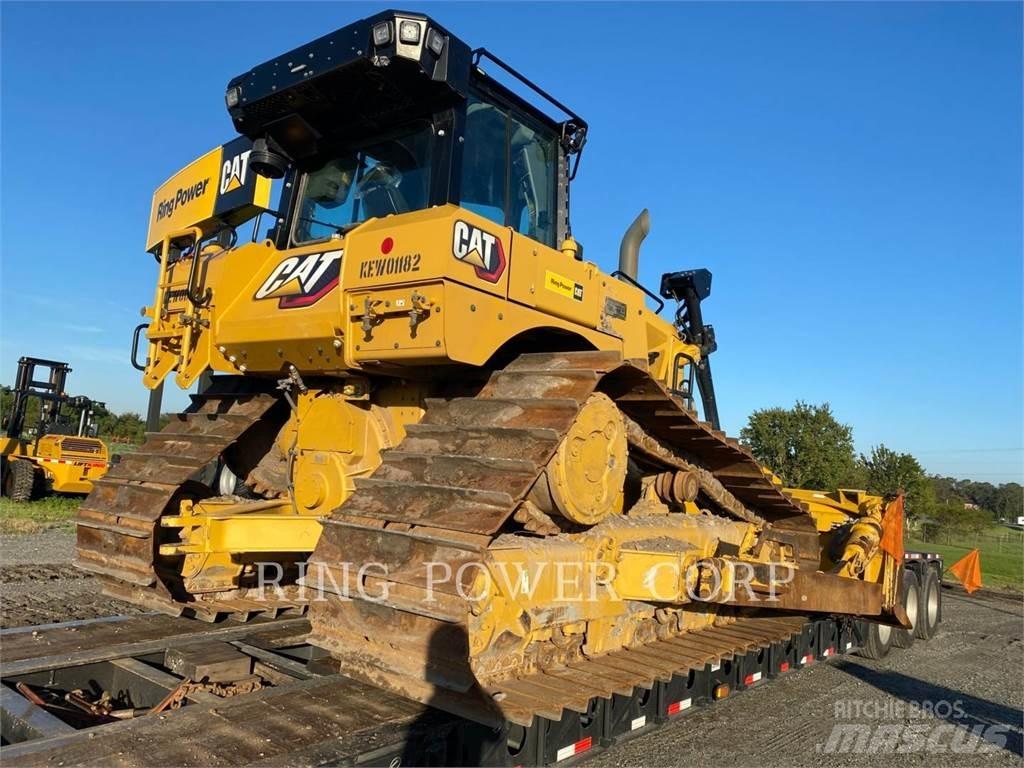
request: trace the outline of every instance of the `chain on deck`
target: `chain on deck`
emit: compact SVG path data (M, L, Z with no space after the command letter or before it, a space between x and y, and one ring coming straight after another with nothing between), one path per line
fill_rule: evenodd
M372 477L357 482L357 491L328 519L306 576L306 586L323 590L311 606L312 643L330 650L347 674L477 720L528 723L534 714L552 715L581 702L579 688L554 682L548 671L515 682L521 693L494 698L494 690L482 690L471 668L466 622L469 607L456 583L432 584L430 569L445 562L455 574L467 563L481 563L488 545L516 513L588 397L597 390L607 394L644 433L630 438L630 448L654 457L696 463L702 470L702 488L723 514L742 517L738 510L752 508L773 526L773 536L792 543L799 559L817 565L817 537L809 515L775 485L745 448L699 421L646 372L610 353L525 354L495 373L478 396L429 402L423 422L409 427L404 442L384 455L382 464ZM683 669L687 660L671 640L656 642L657 652L626 651L635 676L663 674L666 657ZM386 568L387 598L366 600L353 585L353 572L365 562ZM592 670L612 663L610 656L580 661ZM729 654L741 652L746 641L733 634ZM702 637L731 637L718 627ZM377 594L372 577L360 585ZM542 706L539 688L548 692Z

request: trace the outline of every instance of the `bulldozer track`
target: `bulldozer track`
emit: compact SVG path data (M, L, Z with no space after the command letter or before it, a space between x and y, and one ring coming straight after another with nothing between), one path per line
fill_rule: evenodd
M251 385L235 377L216 378L208 390L192 397L192 404L186 412L175 415L162 431L148 434L139 451L127 455L97 482L77 514L77 552L74 565L100 578L105 594L170 615L186 615L211 621L227 614L243 619L262 614L273 617L283 612L303 612L304 604L293 601L266 601L259 603L235 599L199 599L185 603L173 590L175 574L161 567L157 557L161 534L160 517L188 492L188 481L245 435L280 399L273 394L252 390Z
M741 653L752 642L772 642L725 626L706 630L697 646L683 636L593 659L556 657L553 662L482 691L470 666L466 624L469 607L459 588L470 584L431 584L427 564L445 564L456 574L468 563L481 563L486 550L520 508L529 506L527 496L590 395L599 391L611 398L633 426L629 447L670 467L699 467L703 497L724 516L767 520L775 537L793 544L798 560L817 566L817 536L807 511L780 490L743 446L700 421L641 367L624 361L615 353L524 354L493 375L477 396L428 401L424 420L408 427L405 441L383 455L383 463L327 521L307 571L306 585L322 591L311 607L312 643L332 651L344 673L479 719L481 703L500 702L496 717L527 725L537 713L550 718L582 705L581 689L565 682L578 662L600 680L599 670L637 685L697 662L701 643L729 639L716 653ZM338 570L341 563L383 565L386 575L357 585L386 582L388 596L369 599ZM764 620L778 632L793 632L793 625L785 619ZM564 673L560 679L545 668L561 666Z
M759 636L724 626L735 619L723 616L696 641L690 637L674 637L590 659L575 647L518 670L483 690L469 666L466 584L439 585L437 600L426 600L427 562L447 564L455 573L465 564L480 564L492 542L507 531L509 518L528 519L543 527L527 497L589 397L600 391L626 415L630 450L657 466L696 473L703 503L722 515L771 525L774 536L792 543L798 558L817 561L817 538L808 514L773 482L744 447L702 422L640 366L624 361L616 353L525 354L492 375L476 396L428 400L425 416L396 448L384 452L380 466L328 520L307 571L306 586L324 591L313 595L312 642L334 653L346 674L424 700L458 713L470 701L442 701L452 690L472 691L480 700L501 702L495 717L526 725L537 715L552 716L581 705L580 687L565 684L584 667L588 677L638 686L711 656L743 653L752 642L773 642L795 626L785 619L765 620ZM161 537L160 519L183 496L195 475L248 433L281 398L274 393L255 391L238 378L220 379L160 432L150 434L140 451L127 457L100 481L79 512L77 566L100 577L106 594L171 615L186 615L213 621L227 614L239 620L305 610L303 600L254 602L238 596L189 596L175 588L174 563L157 559ZM339 564L383 564L388 599L366 601L333 578ZM491 681L507 670L485 669Z

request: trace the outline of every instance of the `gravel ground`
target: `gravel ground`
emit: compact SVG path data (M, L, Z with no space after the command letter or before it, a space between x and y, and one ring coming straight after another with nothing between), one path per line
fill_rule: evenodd
M944 615L939 634L927 643L919 641L909 650L893 650L887 658L874 662L852 655L808 668L689 715L586 760L586 766L814 766L818 768L885 765L926 766L1022 765L1024 650L1021 597L1001 595L967 597L962 591L944 593ZM986 733L995 744L977 738Z
M959 591L944 592L944 619L938 636L909 650L894 650L885 660L874 662L853 655L813 666L686 716L587 759L585 766L813 766L819 768L874 766L887 761L901 766L927 766L1022 765L1024 686L1024 604L1021 597L996 594L969 597ZM95 580L69 566L74 549L73 533L52 530L40 534L0 536L0 603L3 627L138 612L134 607L102 596Z
M72 567L76 536L71 531L55 529L40 533L7 535L0 537L0 628L72 620L119 614L137 614L140 609L103 595L96 579Z

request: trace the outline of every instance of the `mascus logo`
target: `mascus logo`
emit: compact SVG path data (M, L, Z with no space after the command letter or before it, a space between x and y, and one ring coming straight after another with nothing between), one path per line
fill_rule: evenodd
M187 187L179 188L172 197L167 198L159 203L157 209L156 220L159 221L164 218L171 216L178 206L186 204L204 195L207 189L210 179L208 178Z
M278 264L268 276L254 295L254 299L258 300L278 298L278 308L298 308L311 306L336 287L339 281L340 263L343 250L323 252L289 257Z
M461 220L456 220L454 224L452 252L456 259L473 265L477 276L482 279L492 283L497 283L506 268L506 260L501 241L498 237Z

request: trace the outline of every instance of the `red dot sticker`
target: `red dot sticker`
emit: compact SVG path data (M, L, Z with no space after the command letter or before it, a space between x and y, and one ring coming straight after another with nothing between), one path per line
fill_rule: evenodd
M381 244L380 249L383 254L388 254L392 251L394 244L394 240L390 237L386 237Z

